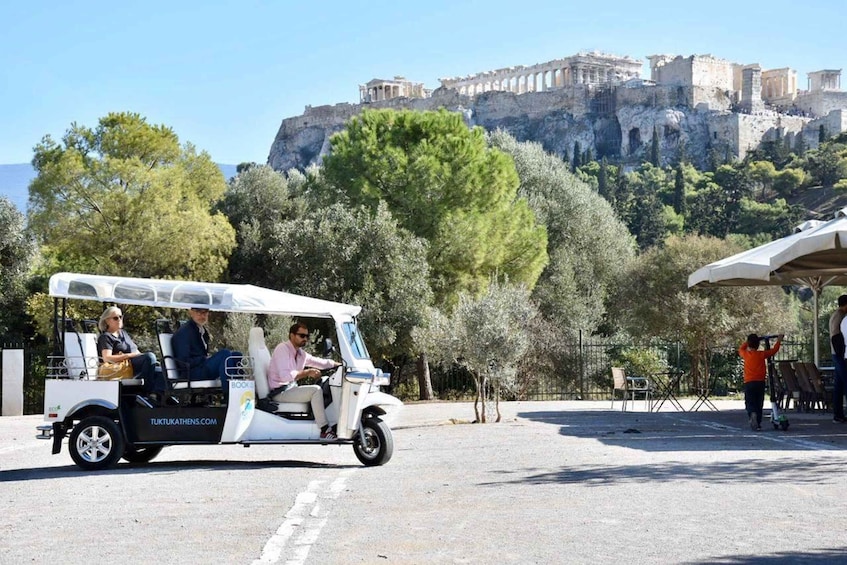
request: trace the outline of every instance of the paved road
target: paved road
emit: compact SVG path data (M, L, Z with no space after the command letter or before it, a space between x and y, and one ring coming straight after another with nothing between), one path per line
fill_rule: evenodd
M738 402L719 402L720 412L676 413L612 412L605 402L504 403L504 421L498 424L469 425L473 412L468 404L422 404L406 406L395 428L396 453L384 467L362 468L348 446L170 447L146 467L122 464L108 472L81 473L66 454L50 455L50 442L33 439L40 417L0 418L0 563L289 563L293 564L546 563L827 563L847 561L844 509L847 456L847 425L833 424L825 415L791 415L791 430L750 432Z

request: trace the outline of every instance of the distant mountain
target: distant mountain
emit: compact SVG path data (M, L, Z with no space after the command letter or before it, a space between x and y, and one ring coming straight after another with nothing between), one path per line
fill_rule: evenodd
M29 163L22 164L0 165L0 196L5 196L21 211L26 210L28 195L28 186L31 180L36 176L35 172Z
M17 164L0 165L0 196L6 196L20 211L25 211L27 207L28 195L28 186L31 181L36 175L35 171L29 163ZM236 171L237 165L217 164L224 176L227 181L236 175Z

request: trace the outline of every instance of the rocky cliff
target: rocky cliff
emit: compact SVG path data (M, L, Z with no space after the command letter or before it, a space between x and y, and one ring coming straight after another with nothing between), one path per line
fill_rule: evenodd
M770 137L781 135L787 138L802 133L810 119L796 118L789 120L774 112L753 117L755 127L751 130L749 116L730 112L730 99L719 91L690 87L644 85L634 88L601 88L579 85L543 92L519 94L493 91L471 97L458 94L455 90L441 88L425 99L398 98L366 104L339 104L331 106L307 107L303 115L284 119L270 150L268 162L275 170L301 169L318 162L328 150L330 136L343 128L347 120L367 108L386 108L424 110L446 109L463 113L467 123L492 131L499 128L508 132L520 141L537 141L549 152L561 156L572 155L575 143L584 151L590 148L595 158L606 157L613 161L634 164L640 163L648 157L654 126L659 136L662 161L671 162L677 157L682 143L688 157L701 166L705 164L710 148L729 151L738 156ZM807 147L814 141L809 133Z

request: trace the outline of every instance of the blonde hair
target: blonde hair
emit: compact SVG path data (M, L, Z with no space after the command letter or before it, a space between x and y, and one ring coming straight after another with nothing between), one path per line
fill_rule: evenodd
M105 332L107 329L107 320L114 316L118 316L122 315L121 309L115 306L110 306L104 310L100 317L98 326L101 332Z

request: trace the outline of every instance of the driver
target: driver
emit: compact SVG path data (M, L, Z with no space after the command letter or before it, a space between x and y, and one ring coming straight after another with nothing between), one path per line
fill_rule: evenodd
M284 391L273 399L279 402L310 402L316 423L321 428L320 439L336 439L336 435L329 427L325 412L322 389L317 385L306 385L298 386L297 381L309 377L320 377L320 369L329 369L341 365L334 360L315 357L307 353L303 348L310 336L308 328L304 323L295 323L290 327L288 341L281 342L273 351L268 371L268 383L271 390L270 396L277 394L279 389Z

